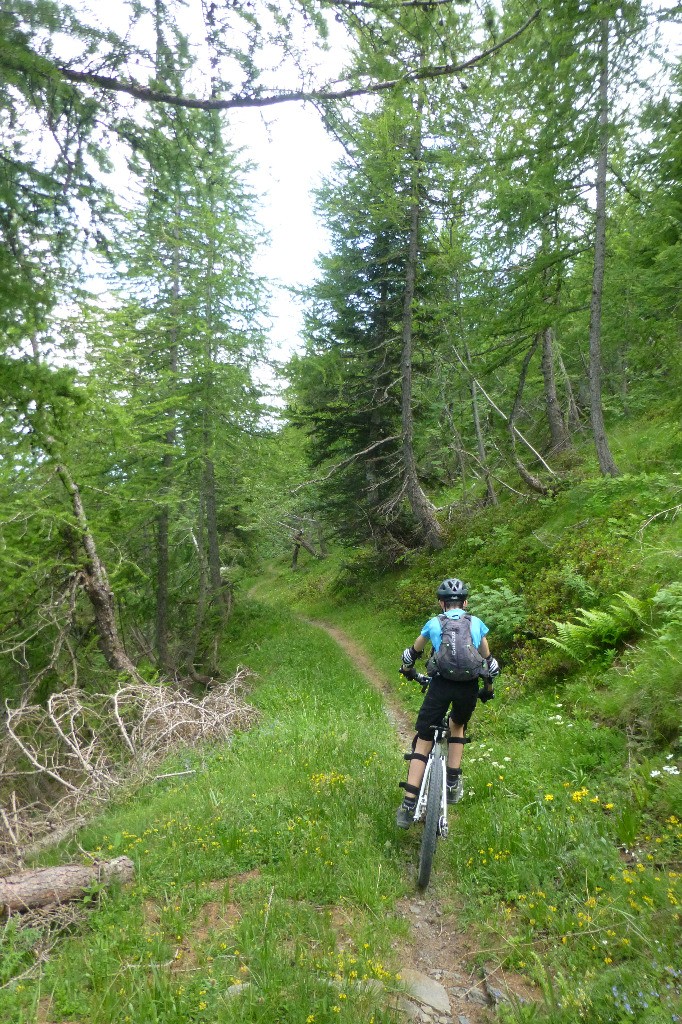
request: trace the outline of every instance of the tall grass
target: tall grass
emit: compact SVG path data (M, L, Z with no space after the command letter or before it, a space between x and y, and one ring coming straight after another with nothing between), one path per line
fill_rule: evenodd
M20 979L0 991L0 1019L8 1024L36 1021L39 1007L45 1019L124 1024L237 1021L280 1022L389 1021L375 991L357 983L373 977L395 986L395 965L389 967L391 946L403 925L389 913L405 886L393 828L397 778L402 775L402 760L379 700L330 639L282 612L252 608L242 611L240 642L232 642L260 675L251 697L260 714L251 731L236 735L228 746L188 754L195 776L152 784L90 825L77 838L83 849L101 857L127 853L136 863L137 877L133 888L102 893L83 927L63 942L35 979ZM7 929L4 934L5 980L21 973L32 960L20 947L30 941ZM52 860L77 853L76 846L51 853ZM248 987L230 992L230 987L245 982Z
M679 625L675 583L657 591L668 596L648 603L628 595L601 614L583 621L598 652L610 646L611 653L584 668L574 662L576 673L563 682L547 680L541 690L522 685L508 671L496 682L497 700L478 708L469 729L475 741L464 750L465 798L451 819L451 837L441 849L432 885L463 926L478 931L480 958L526 974L544 995L543 1005L502 1010L510 1020L548 1020L560 1024L581 1020L617 1024L630 1019L649 1024L674 1024L682 998L678 943L682 900L682 764L677 739L680 724ZM396 693L413 713L420 704L419 691L396 674L400 653L433 611L424 588L423 608L410 626L396 614L390 596L375 602L370 588L361 599L324 612L356 638L395 684ZM424 568L405 569L399 591L408 591L412 574L421 587ZM398 838L409 856L416 856L416 835ZM612 670L613 646L625 640L638 646L625 646ZM378 584L387 595L396 592L396 579Z

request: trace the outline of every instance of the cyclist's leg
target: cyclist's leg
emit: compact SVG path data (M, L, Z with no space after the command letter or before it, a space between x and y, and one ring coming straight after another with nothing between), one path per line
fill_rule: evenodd
M427 758L433 746L433 740L427 740L421 739L417 736L413 751L413 755L420 755L417 757L413 756L408 764L410 764L407 782L409 787L414 787L419 790L425 769L426 761L421 758Z
M477 682L470 684L461 684L456 696L453 700L449 718L449 727L450 735L448 745L448 755L446 776L447 792L447 799L449 804L458 803L463 797L463 785L461 765L464 745L467 741L464 734L467 725L476 706L478 690Z
M459 769L461 765L464 743L452 742L448 744L448 756L447 767L451 769ZM464 739L464 735L465 725L459 724L454 721L450 716L449 723L450 739Z
M464 740L465 730L474 712L478 696L478 681L472 681L458 684L456 694L452 701L449 718L450 739ZM448 758L447 767L453 769L459 769L461 765L464 742L454 742L448 744Z
M452 685L435 676L431 681L417 718L415 726L417 734L415 740L414 753L421 756L412 758L408 775L408 783L417 786L421 783L425 768L425 761L421 759L429 755L433 745L433 726L440 724L452 700Z

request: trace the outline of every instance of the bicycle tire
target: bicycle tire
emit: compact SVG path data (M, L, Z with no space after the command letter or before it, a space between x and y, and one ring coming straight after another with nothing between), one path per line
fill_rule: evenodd
M437 840L438 827L440 816L443 782L443 769L441 757L437 753L432 765L429 782L425 820L420 850L418 873L418 888L424 890L428 885L430 878Z

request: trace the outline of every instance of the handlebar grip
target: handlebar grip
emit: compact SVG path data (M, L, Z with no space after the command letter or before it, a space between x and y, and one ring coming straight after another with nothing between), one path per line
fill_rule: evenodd
M403 665L398 671L407 679L416 681L421 687L423 691L427 688L430 683L430 677L426 674L416 672L411 665L408 669Z

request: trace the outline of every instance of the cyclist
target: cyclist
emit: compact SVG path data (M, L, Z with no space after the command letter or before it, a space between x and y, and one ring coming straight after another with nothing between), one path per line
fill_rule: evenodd
M435 673L431 677L427 692L416 721L416 734L413 745L407 782L400 785L407 792L397 812L396 823L399 828L406 829L412 824L415 807L426 763L433 744L432 726L440 724L449 707L449 750L446 774L447 804L459 803L463 795L463 784L461 766L465 730L475 708L478 697L485 702L494 696L493 681L500 671L497 661L491 656L487 639L488 627L476 616L468 615L472 642L488 669L483 668L479 677L484 679L484 687L479 691L479 678L472 678L462 682L452 682ZM465 617L469 593L466 585L456 578L448 578L441 583L436 593L443 614L429 619L412 645L403 652L401 670L407 677L414 676L414 664L424 651L428 639L432 643L434 654L440 649L442 634L442 615L452 620Z

